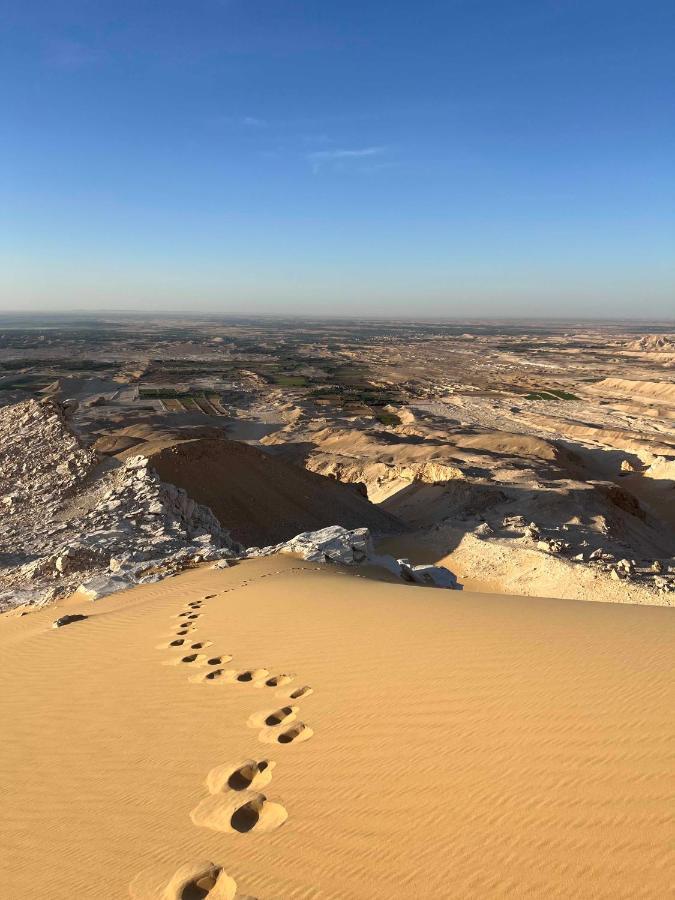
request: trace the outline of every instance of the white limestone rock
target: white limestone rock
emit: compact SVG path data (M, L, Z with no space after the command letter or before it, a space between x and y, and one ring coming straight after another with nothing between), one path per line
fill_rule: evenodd
M80 584L76 592L85 598L94 601L119 591L128 589L134 586L134 582L115 575L99 575Z
M455 574L446 568L432 565L412 565L408 559L397 559L400 570L400 574L403 579L417 584L450 589L458 589L458 583Z
M376 554L368 528L348 529L335 525L313 532L305 532L279 544L262 548L248 548L244 554L247 558L266 556L278 553L294 554L309 562L329 563L352 566L366 563L384 568L405 580L416 584L455 589L459 588L456 577L453 573L443 567L431 566L414 566L407 559L396 560L393 556Z

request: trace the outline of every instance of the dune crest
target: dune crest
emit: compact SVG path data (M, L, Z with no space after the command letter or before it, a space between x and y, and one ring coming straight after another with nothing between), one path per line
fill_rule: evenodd
M671 763L675 734L667 712L675 701L671 669L675 622L670 609L442 591L365 577L362 573L279 556L247 560L225 570L203 568L91 603L73 598L66 608L89 617L68 628L50 628L59 608L0 615L0 713L13 724L12 739L0 747L7 794L0 827L2 891L13 900L29 900L37 847L50 874L50 900L70 900L83 892L89 900L201 898L322 896L334 900L427 896L666 897L673 838ZM157 648L158 636L180 628L185 610L197 615L189 643L209 643L206 666L159 666L181 648ZM233 676L194 684L193 675L224 668ZM225 667L207 662L230 653L234 660ZM78 810L63 829L63 809Z

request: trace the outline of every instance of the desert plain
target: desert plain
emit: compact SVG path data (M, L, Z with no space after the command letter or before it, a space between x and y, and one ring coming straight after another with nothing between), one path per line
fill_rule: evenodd
M0 493L4 512L0 527L0 702L4 724L1 895L10 898L129 898L156 900L322 898L667 897L674 889L673 677L675 553L675 342L667 323L415 322L104 318L4 321L0 328Z

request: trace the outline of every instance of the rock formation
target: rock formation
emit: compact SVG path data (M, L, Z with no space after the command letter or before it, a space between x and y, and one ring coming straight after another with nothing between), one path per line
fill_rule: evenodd
M285 542L262 548L253 547L247 549L245 555L250 558L282 553L294 554L306 561L339 564L348 566L366 564L378 566L386 569L406 581L424 585L454 589L460 588L455 575L444 567L425 565L413 565L406 559L396 559L389 555L382 555L375 552L369 530L365 528L348 530L341 526L331 526L314 532L304 532Z
M0 519L0 608L22 602L35 603L67 595L82 585L89 596L101 596L142 581L160 577L195 561L233 555L238 548L209 509L196 503L181 489L162 482L143 457L134 457L118 466L100 462L92 450L83 447L68 426L63 409L53 401L28 401L0 410L0 498L4 514Z

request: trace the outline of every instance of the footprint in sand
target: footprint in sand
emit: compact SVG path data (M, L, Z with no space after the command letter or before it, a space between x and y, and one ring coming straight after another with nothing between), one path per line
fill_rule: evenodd
M171 879L161 895L161 900L235 900L237 885L234 879L227 875L221 867L215 865L209 861L190 863L180 867Z
M282 708L267 710L255 713L248 719L247 725L252 728L271 727L276 727L289 724L295 720L299 707L295 706L287 706Z
M156 649L160 650L169 649L176 647L180 647L184 646L185 642L184 637L178 637L173 640L156 645Z
M174 640L156 645L156 649L170 649L176 647L190 648L192 650L204 649L212 645L213 642L209 641L204 641L191 643L183 637L176 637Z
M279 827L286 821L288 814L286 810L280 803L268 800L265 795L248 791L241 791L230 794L220 794L212 795L202 800L190 814L193 822L197 826L228 833L269 832Z
M313 689L307 685L304 686L284 691L280 691L275 694L276 697L283 699L297 700L301 698L310 696L313 692Z
M213 672L207 673L213 677L209 678L205 675L202 680L209 680L213 681L218 680L225 684L250 683L258 687L265 677L269 676L269 670L262 668L260 669L249 669L240 671L233 669L228 670L216 669ZM233 658L230 656L222 656L218 657L214 657L214 665L219 665L219 663L228 661Z
M256 685L270 675L270 671L265 668L257 668L255 669L247 669L239 671L235 670L229 670L223 673L224 681L232 683L252 683Z
M184 656L179 656L163 662L163 665L178 665L182 664L194 666L201 666L205 664L207 659L206 654L195 653L191 653Z
M273 676L267 679L264 683L266 687L276 687L290 683L294 678L296 676L289 674L284 673L277 675Z
M202 672L190 677L189 681L196 683L204 683L220 681L224 683L232 683L231 671L228 678L228 672L221 668L215 668L206 672ZM224 655L217 658L222 662L228 662L233 658L229 655ZM211 664L210 661L206 664Z
M289 726L285 725L277 726L269 726L264 728L259 732L258 739L264 743L277 743L282 744L301 743L311 738L314 733L312 729L303 722L299 721Z
M235 764L226 763L211 770L206 778L206 786L211 794L219 794L229 790L237 792L248 790L258 790L267 785L272 779L272 771L276 764L272 761L265 759L259 761L249 759Z

